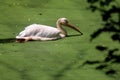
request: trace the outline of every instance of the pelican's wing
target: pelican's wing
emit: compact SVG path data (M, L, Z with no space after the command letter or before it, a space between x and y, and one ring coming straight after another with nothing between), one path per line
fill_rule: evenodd
M16 38L20 37L18 38L22 37L20 38L27 37L31 37L29 36L33 37L37 37L48 38L55 38L56 37L57 38L61 36L59 34L60 32L61 31L56 28L49 26L37 24L33 24L28 26L24 29L26 30L21 31L17 37L16 35Z

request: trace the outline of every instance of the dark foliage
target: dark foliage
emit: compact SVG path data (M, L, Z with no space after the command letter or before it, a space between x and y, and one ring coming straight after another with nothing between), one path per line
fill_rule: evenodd
M84 62L83 65L88 64L92 65L90 64L96 64L101 62L99 61L90 61L88 60Z
M96 49L102 51L107 50L109 48L103 45L98 45L97 47L96 45Z
M95 68L101 70L107 67L109 66L106 64L102 64L98 66Z
M93 12L97 11L101 13L100 14L102 20L104 24L102 25L103 27L98 29L94 32L93 33L92 35L91 33L91 37L90 41L91 41L98 37L103 33L108 32L113 34L110 35L110 39L114 40L112 41L114 42L118 41L120 44L120 9L119 5L116 0L87 0L88 4L89 4L89 8L87 9L89 9ZM101 45L97 45L96 48L97 50L102 51L107 51L107 55L105 57L103 61L90 61L88 60L83 63L83 64L87 64L91 65L96 64L100 64L95 68L98 70L102 70L106 68L108 68L107 72L106 70L105 73L106 75L110 75L117 74L117 70L116 70L112 68L111 68L109 63L116 64L116 63L120 63L120 54L117 54L115 53L119 51L119 48L111 49L110 50L109 46ZM116 4L111 4L111 3L115 3ZM116 18L116 19L114 18L115 16Z
M119 41L120 43L120 34L116 33L111 36L112 40L117 41Z
M116 71L112 69L111 69L107 71L106 72L107 75L113 74L116 74Z
M115 0L87 0L87 1L90 5L89 4L89 9L94 12L95 11L99 11L102 19L105 24L104 23L103 28L101 28L94 32L91 36L91 40L95 39L97 37L103 32L114 32L112 36L111 37L112 39L116 41L120 41L120 9L119 5L115 4L117 5L110 5L111 3L117 1ZM112 18L115 16L111 16L115 14L116 14L118 18L117 20ZM112 8L107 9L104 7L109 6ZM99 7L94 4L97 3L100 5Z
M108 54L105 59L104 62L108 62L112 60L116 60L117 59L117 55L113 54L116 52L114 51L118 51L118 49L112 49L114 50L110 50L109 49Z

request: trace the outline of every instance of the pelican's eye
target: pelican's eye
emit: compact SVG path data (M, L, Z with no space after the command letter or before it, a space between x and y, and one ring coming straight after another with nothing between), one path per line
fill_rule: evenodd
M69 21L65 20L63 21L62 22L63 26L64 25L68 23L68 22Z
M67 19L66 21L65 19L65 23L68 23Z

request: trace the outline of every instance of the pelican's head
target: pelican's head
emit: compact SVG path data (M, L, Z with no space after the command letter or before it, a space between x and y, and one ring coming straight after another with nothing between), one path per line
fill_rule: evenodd
M71 24L67 19L68 18L59 18L58 21L61 25L64 25L69 27L80 33L81 33L81 36L83 34L79 29Z
M68 22L67 18L61 18L58 20L60 23L60 24L64 25L68 23Z

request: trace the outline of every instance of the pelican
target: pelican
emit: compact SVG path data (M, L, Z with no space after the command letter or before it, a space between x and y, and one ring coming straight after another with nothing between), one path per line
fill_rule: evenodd
M45 25L37 24L33 24L26 27L25 28L24 30L19 33L16 37L16 42L24 42L32 40L37 40L44 41L55 40L63 38L67 36L67 32L66 31L62 26L62 25L67 26L73 29L78 32L82 35L83 33L76 27L71 24L67 19L68 18L59 18L56 23L57 28L56 26L56 28L54 27L49 26Z

